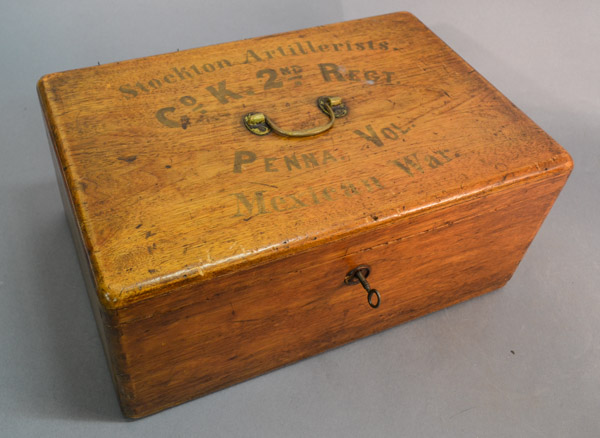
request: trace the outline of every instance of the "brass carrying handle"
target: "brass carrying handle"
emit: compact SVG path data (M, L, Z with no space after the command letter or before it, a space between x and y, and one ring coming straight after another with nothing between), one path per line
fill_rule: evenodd
M324 132L330 129L333 125L336 119L347 115L347 108L343 103L341 97L332 97L322 96L317 99L317 106L331 119L326 124L319 126L302 130L295 131L282 129L271 119L265 113L250 113L244 116L243 120L246 127L249 131L257 135L266 135L272 131L282 136L291 137L304 137L313 136Z

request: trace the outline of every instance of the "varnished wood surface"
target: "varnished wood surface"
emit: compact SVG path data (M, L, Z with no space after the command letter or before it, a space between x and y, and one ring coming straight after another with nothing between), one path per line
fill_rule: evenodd
M239 275L229 275L206 284L205 288L187 288L155 302L153 307L142 312L156 311L153 317L136 320L137 312L119 312L119 318L130 321L121 325L113 340L122 349L119 358L122 409L130 417L140 417L255 376L284 365L498 288L508 281L551 206L566 177L561 175L548 180L456 204L435 214L423 216L421 221L403 220L387 237L407 232L407 237L391 241L382 241L376 246L343 256L321 259L320 248L288 259L275 261ZM360 286L348 286L343 283L345 272L364 262L374 267L368 281L382 293L382 303L379 309L371 309L366 302L366 294ZM363 243L361 238L378 240L379 229L368 234L333 243L324 249L325 255L340 253ZM199 293L211 298L195 300Z
M570 159L564 151L409 13L391 15L51 75L42 78L39 85L42 102L91 260L100 299L106 308L119 308L188 281L199 281L242 269L394 221L442 202L456 202L459 197L567 164ZM340 95L349 106L349 115L324 134L308 139L287 139L272 135L257 138L243 128L240 117L252 110L264 111L285 127L299 129L321 124L327 119L313 105L319 95ZM164 115L180 124L170 128L156 119L157 110L172 108ZM235 167L236 151L240 161L249 161L253 155L240 155L245 150L257 156L253 162ZM295 157L300 169L289 163ZM264 199L264 209L259 204L258 195ZM267 84L274 71L277 76Z
M499 287L509 279L573 167L566 152L409 13L402 13L51 75L42 78L38 86L56 156L59 180L64 181L64 197L84 266L89 266L90 295L125 415L140 417ZM244 113L262 110L286 128L297 129L320 125L326 120L313 103L319 95L340 95L350 110L330 131L310 139L293 139L249 134L241 123ZM369 282L382 292L382 307L370 310L363 289L342 284L345 273L362 262L374 267Z

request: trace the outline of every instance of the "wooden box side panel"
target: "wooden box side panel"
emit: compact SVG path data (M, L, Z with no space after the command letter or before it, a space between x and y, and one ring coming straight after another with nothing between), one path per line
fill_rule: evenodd
M55 152L51 151L53 162L61 199L80 265L93 313L109 367L114 385L121 401L128 396L123 391L126 386L124 379L129 378L120 371L125 367L122 360L125 356L120 352L121 345L118 339L118 332L115 327L107 322L107 315L99 302L95 283L88 256L78 224L75 217L72 201L67 190L63 173ZM48 131L50 149L54 147Z
M258 375L265 372L501 287L512 275L567 178L568 172L526 184L517 185L423 216L412 222L406 220L386 229L387 241L353 253L347 250L357 243L350 239L331 243L347 255L322 262L313 251L270 263L239 274L216 279L195 290L182 291L182 295L195 294L196 299L192 304L161 313L170 301L168 296L156 303L156 316L122 324L119 328L119 350L123 352L121 375L126 377L126 385L120 392L123 411L127 416L141 417ZM366 295L360 286L348 286L343 283L344 276L352 268L363 262L373 267L369 281L382 293L382 305L375 311L366 304ZM357 238L378 240L380 236L366 234ZM464 210L480 212L465 216Z

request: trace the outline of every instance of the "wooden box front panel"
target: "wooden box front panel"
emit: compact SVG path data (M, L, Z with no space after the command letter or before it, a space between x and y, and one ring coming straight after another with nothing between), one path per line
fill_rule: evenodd
M498 288L510 278L565 181L566 175L557 174L550 178L519 185L406 221L284 260L272 262L252 270L214 280L198 287L189 287L168 296L146 302L143 309L126 309L117 313L112 321L122 320L115 341L120 352L121 404L126 416L140 417L222 388L284 365ZM377 310L367 306L366 294L360 285L348 286L343 283L345 273L363 262L372 266L369 282L381 292L382 304ZM353 251L364 245L365 239L376 244L371 248ZM136 315L154 315L139 320Z

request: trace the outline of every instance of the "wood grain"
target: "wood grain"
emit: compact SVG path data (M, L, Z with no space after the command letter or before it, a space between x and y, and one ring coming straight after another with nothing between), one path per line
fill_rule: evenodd
M38 88L56 159L56 168L84 268L88 272L91 298L125 415L143 416L499 287L510 278L572 169L571 157L555 142L412 15L399 13L300 31L49 75L40 80ZM244 128L241 118L250 111L263 111L287 129L303 129L322 124L327 118L314 106L318 95L341 96L350 112L325 134L303 139L253 135ZM363 289L342 283L346 272L362 262L374 267L369 280L382 294L381 308L369 309Z

